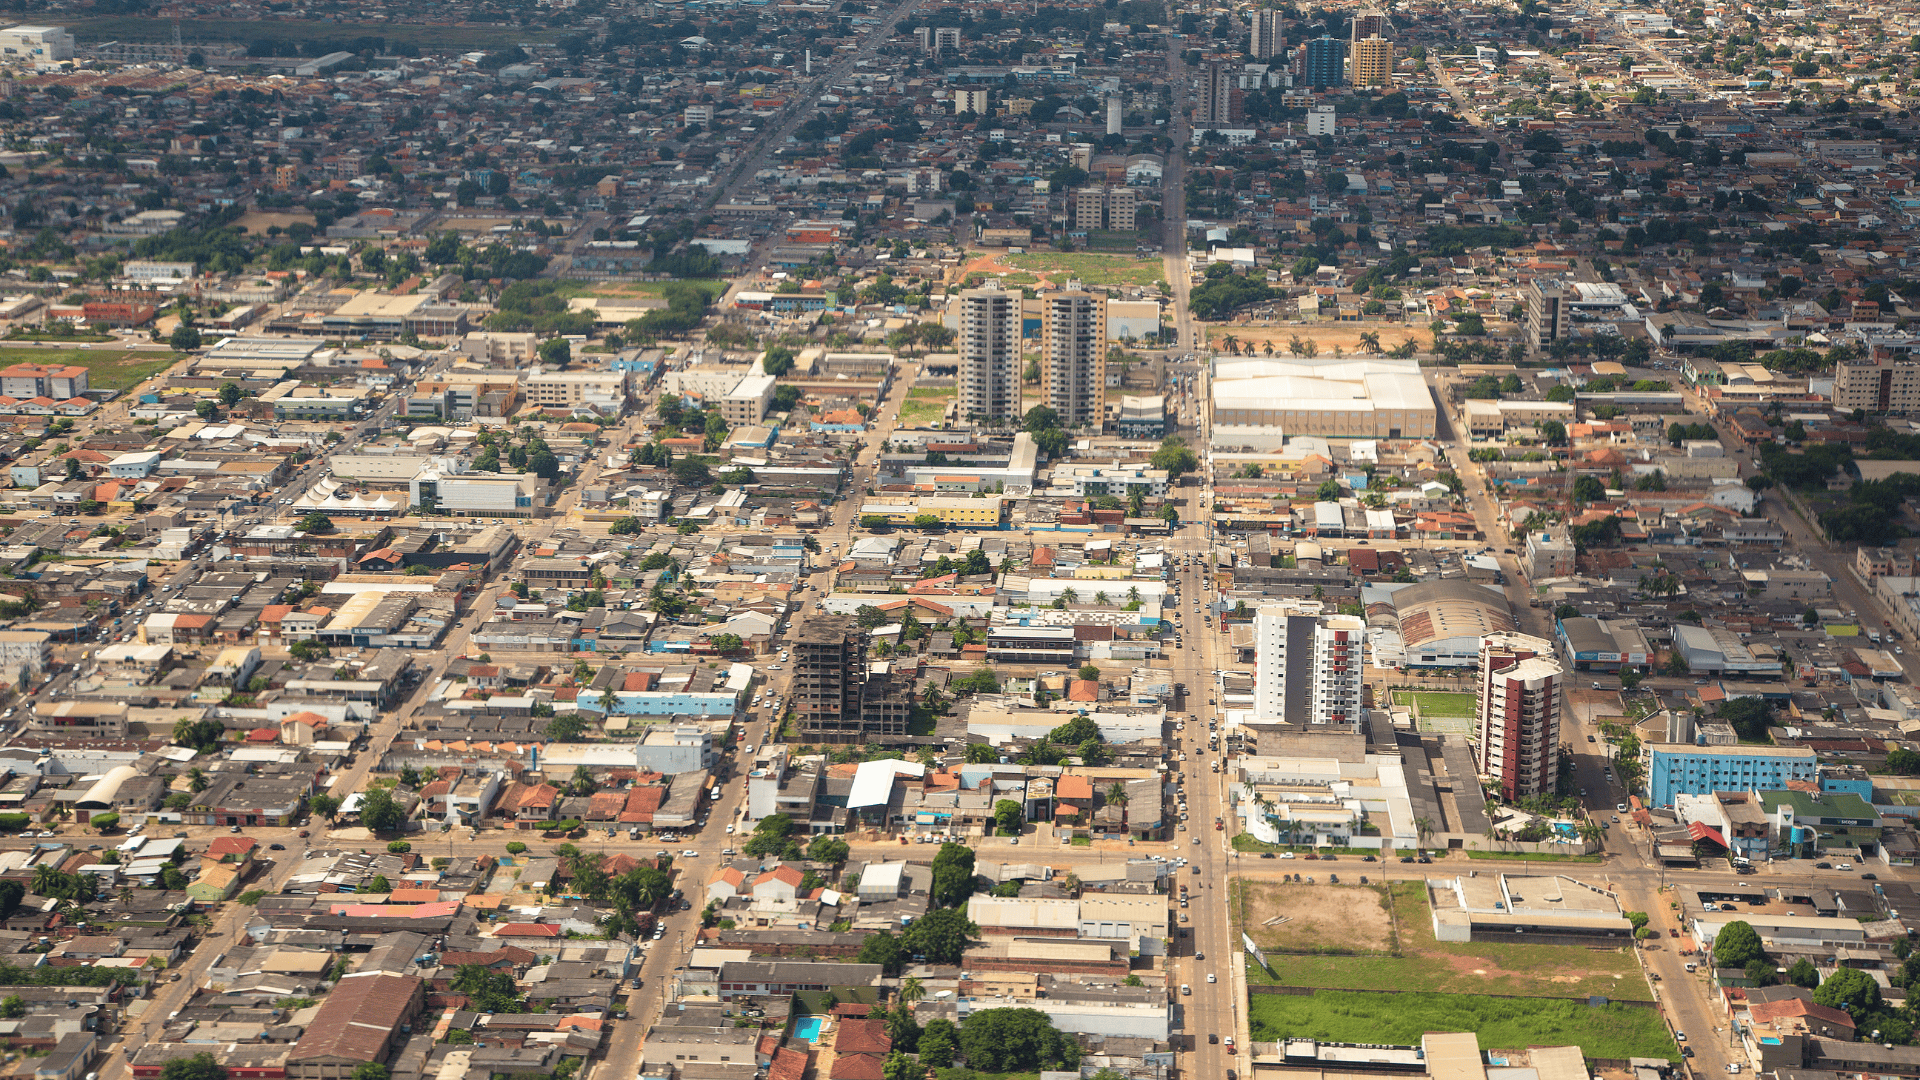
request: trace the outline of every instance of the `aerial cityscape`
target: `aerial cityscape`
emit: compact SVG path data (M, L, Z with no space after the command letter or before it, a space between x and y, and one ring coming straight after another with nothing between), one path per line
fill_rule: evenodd
M1920 12L1910 5L1427 2L1203 5L1167 0L540 1L0 0L0 1024L0 1080L1689 1080L1920 1080L1920 650L1920 275L1906 272L1920 233Z

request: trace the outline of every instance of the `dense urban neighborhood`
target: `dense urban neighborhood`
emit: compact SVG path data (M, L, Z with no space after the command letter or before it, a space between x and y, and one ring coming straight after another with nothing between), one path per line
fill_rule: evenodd
M1920 230L1920 12L1909 5L1620 6L1579 0L1205 5L1172 0L505 3L0 0L0 1059L0 1080L1619 1080L1920 1078L1920 650L1920 275L1907 273Z

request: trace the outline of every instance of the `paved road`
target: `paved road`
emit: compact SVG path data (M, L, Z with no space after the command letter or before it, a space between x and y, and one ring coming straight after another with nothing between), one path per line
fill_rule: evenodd
M1201 332L1192 321L1188 305L1189 297L1186 212L1184 207L1185 149L1189 138L1186 93L1188 78L1179 47L1182 41L1170 41L1166 60L1169 82L1173 96L1168 133L1173 142L1163 171L1162 198L1164 274L1174 301L1174 338L1168 353L1203 347Z

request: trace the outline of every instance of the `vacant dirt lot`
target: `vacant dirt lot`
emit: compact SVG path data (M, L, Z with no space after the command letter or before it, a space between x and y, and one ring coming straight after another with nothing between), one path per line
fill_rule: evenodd
M265 235L269 227L277 226L284 230L296 223L302 223L310 226L314 225L314 216L309 212L296 212L249 211L236 219L235 224L250 234Z
M1381 350L1391 349L1408 340L1414 340L1421 352L1432 348L1432 334L1424 328L1402 324L1354 323L1329 323L1309 325L1274 326L1229 323L1207 325L1208 342L1232 355L1224 339L1230 336L1235 339L1242 354L1266 357L1265 343L1272 342L1274 357L1290 356L1289 341L1293 336L1316 344L1319 357L1330 357L1336 345L1347 355L1365 354L1366 350L1360 340L1360 333L1378 334Z
M1243 879L1239 884L1239 913L1244 931L1263 949L1336 953L1388 953L1393 947L1393 928L1383 889L1372 886L1328 885L1320 863L1301 860L1298 872L1314 877L1319 884L1295 884Z

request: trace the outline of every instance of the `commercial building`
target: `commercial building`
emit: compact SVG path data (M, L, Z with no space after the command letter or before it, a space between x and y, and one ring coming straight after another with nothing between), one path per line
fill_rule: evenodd
M776 376L762 374L742 377L719 401L721 415L732 428L759 424L771 407L777 383Z
M611 371L566 371L544 372L534 368L522 381L522 393L528 407L569 409L588 406L618 410L625 409L630 373Z
M990 287L963 291L959 297L959 406L964 418L1006 422L1018 416L1017 362L1020 350L1020 294Z
M1676 624L1673 628L1673 639L1676 650L1685 658L1690 671L1697 675L1731 672L1748 674L1777 673L1783 670L1783 663L1777 651L1770 645L1755 641L1744 640L1739 634L1725 627L1711 627Z
M1258 448L1277 448L1285 437L1310 434L1329 438L1398 439L1433 438L1437 407L1415 360L1290 359L1217 361L1212 385L1214 412L1213 440L1216 446L1252 445Z
M13 25L0 31L0 59L11 61L23 60L32 64L37 68L46 68L74 59L75 36L61 27L29 25Z
M934 517L939 525L972 528L1002 528L1005 520L1005 500L1000 495L979 498L933 497L868 501L860 505L860 516L884 517L886 524L899 526L916 525L915 519L924 515Z
M1539 795L1552 796L1557 785L1558 741L1563 670L1549 641L1514 632L1488 634L1481 644L1478 753L1481 771L1493 779L1504 799L1513 800Z
M410 481L410 506L434 508L458 514L490 515L529 514L534 504L540 478L532 473L453 473L435 467L424 469Z
M1254 624L1256 652L1254 715L1255 721L1321 725L1356 723L1362 718L1364 619L1348 615L1327 615L1317 601L1262 604L1256 612Z
M1315 105L1308 109L1306 118L1307 134L1314 137L1335 135L1337 128L1337 108L1332 105Z
M45 669L52 661L51 634L40 631L10 631L0 631L0 666L24 665L31 670L37 671Z
M360 1065L383 1062L406 1040L411 1022L420 1012L424 1001L424 981L416 977L381 971L351 973L339 980L288 1055L284 1074L291 1080L347 1080Z
M1355 40L1353 44L1352 73L1354 84L1358 86L1377 87L1391 86L1393 82L1393 47L1390 41L1376 36Z
M1791 781L1818 783L1817 754L1809 748L1741 745L1729 746L1699 746L1687 744L1652 744L1648 750L1647 788L1651 805L1672 806L1676 795L1703 795L1718 791L1785 791Z
M1258 61L1271 59L1283 51L1285 38L1283 13L1275 9L1260 8L1250 13L1250 30L1249 53L1251 59Z
M1346 71L1347 41L1324 35L1305 43L1301 50L1302 60L1298 74L1305 85L1318 89L1346 85Z
M1481 642L1489 635L1518 630L1504 593L1500 589L1453 577L1399 586L1363 585L1362 598L1372 613L1382 596L1391 607L1397 628L1395 647L1404 652L1403 665L1416 668L1477 666L1481 659Z
M1570 308L1568 291L1555 285L1531 281L1525 288L1527 342L1532 350L1539 351L1566 334L1568 316Z
M1100 422L1104 411L1106 363L1105 299L1084 291L1048 292L1041 297L1043 324L1041 359L1041 402L1054 410L1066 427L1079 427Z
M1605 620L1583 617L1570 617L1557 621L1557 632L1566 657L1575 669L1615 672L1625 669L1645 671L1652 660L1652 651L1640 627L1624 619Z

